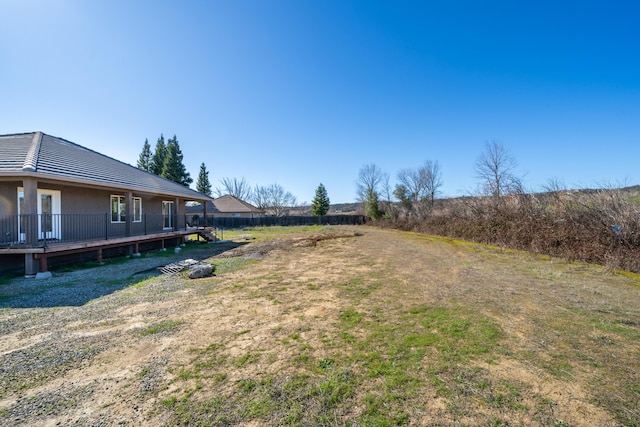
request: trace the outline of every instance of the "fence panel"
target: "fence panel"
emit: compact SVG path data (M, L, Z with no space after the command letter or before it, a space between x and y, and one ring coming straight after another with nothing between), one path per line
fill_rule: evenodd
M319 225L361 225L365 223L365 217L362 215L331 215L327 216L294 216L272 217L273 216L249 218L208 216L207 218L194 216L189 222L191 226L202 226L230 229L248 227L271 226L296 226Z

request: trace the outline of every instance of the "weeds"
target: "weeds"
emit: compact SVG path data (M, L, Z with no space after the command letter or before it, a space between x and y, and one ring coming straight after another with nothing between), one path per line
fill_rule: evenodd
M161 334L168 334L173 332L179 328L184 322L177 321L171 320L165 320L154 324L142 329L136 330L135 333L140 336L145 336Z

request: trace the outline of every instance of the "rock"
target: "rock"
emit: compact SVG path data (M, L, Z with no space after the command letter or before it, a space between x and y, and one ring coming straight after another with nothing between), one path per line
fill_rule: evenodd
M209 264L197 264L189 266L189 270L188 277L192 279L207 277L211 276L214 270L213 266Z
M48 271L46 272L40 272L36 274L35 278L39 280L46 279L48 279L52 277L52 273Z

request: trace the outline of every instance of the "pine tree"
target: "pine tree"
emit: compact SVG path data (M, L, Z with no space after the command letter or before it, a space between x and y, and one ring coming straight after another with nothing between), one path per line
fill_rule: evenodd
M329 210L330 206L330 201L326 189L322 183L321 183L316 190L315 196L312 202L311 209L312 215L317 216L322 216L326 215Z
M372 219L378 219L382 217L382 213L379 208L379 197L376 191L371 190L367 192L366 197L364 203L365 210L365 214Z
M150 145L147 138L145 140L142 151L139 156L137 164L138 168L146 171L150 171L151 161L151 156L152 158L151 152Z
M166 148L166 154L162 171L161 176L166 179L183 185L188 187L193 181L186 169L183 163L183 155L180 149L176 136L174 134L174 137L168 140Z
M201 193L211 196L212 190L211 184L209 180L209 172L207 171L205 163L203 162L200 167L200 171L197 179L196 186L196 190Z
M155 151L151 160L149 171L156 175L162 175L165 159L167 153L167 149L163 135L161 134L160 138L158 139L156 144Z

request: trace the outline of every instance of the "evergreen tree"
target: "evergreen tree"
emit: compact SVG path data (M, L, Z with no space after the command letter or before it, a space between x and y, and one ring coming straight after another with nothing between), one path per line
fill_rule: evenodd
M160 138L158 139L156 144L155 151L151 160L149 171L153 174L161 176L162 175L165 159L167 153L167 149L163 135L161 134Z
M382 217L382 213L379 208L379 197L377 191L369 190L366 195L364 202L365 214L372 219L378 219Z
M211 184L209 180L209 172L207 171L205 163L203 162L200 167L200 171L197 179L196 186L196 190L201 193L211 196L212 190Z
M174 137L168 140L166 147L166 153L164 161L164 164L161 175L164 178L188 187L193 181L186 169L183 163L183 155L180 149L176 136L174 134Z
M329 210L330 206L330 201L325 187L321 183L316 190L315 196L312 202L311 211L312 215L317 216L322 216L326 215Z
M151 166L151 159L152 157L151 152L150 145L147 138L145 140L142 151L139 156L138 162L137 163L137 167L142 170L149 171Z

